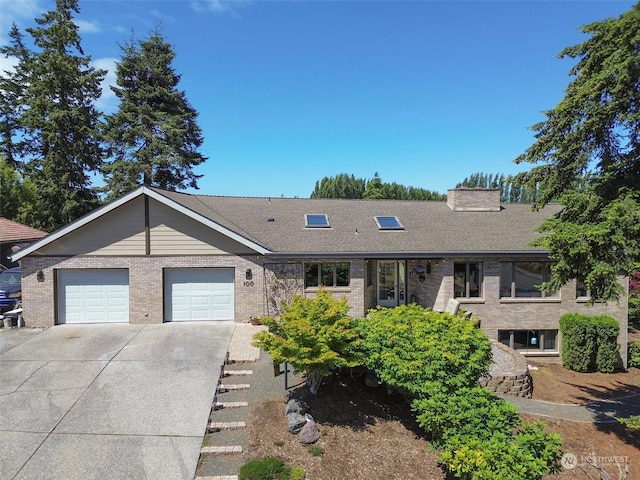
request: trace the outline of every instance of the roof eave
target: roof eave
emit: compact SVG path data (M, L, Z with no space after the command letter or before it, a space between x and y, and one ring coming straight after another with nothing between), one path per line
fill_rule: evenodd
M430 251L410 252L404 251L378 252L279 252L271 252L267 256L271 258L282 258L286 259L301 258L374 258L380 259L395 258L413 259L438 258L472 257L477 258L518 256L547 257L549 252L545 250L528 250L506 251Z

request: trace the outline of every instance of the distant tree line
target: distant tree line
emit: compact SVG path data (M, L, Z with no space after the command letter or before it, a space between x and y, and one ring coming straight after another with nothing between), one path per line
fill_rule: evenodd
M397 183L384 183L377 172L372 179L357 178L351 174L342 173L332 177L325 177L315 183L315 187L309 198L332 198L355 199L383 199L406 200L434 200L441 201L446 199L447 195L421 188L404 186Z
M500 189L500 194L501 202L506 203L535 203L539 196L539 192L538 185L527 185L522 183L517 175L491 174L479 172L471 175L456 185L456 188L462 187L477 188L485 188Z

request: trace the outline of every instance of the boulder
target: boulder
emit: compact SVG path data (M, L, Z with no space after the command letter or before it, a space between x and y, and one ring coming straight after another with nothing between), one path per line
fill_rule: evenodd
M287 415L294 412L299 414L304 415L309 412L309 407L304 401L296 399L290 399L287 403L285 409L285 414Z
M294 434L299 432L303 428L307 422L307 417L297 412L291 412L286 415L287 424L289 432Z
M314 420L308 420L302 428L299 433L299 442L303 444L308 445L312 444L318 441L321 435L316 423Z

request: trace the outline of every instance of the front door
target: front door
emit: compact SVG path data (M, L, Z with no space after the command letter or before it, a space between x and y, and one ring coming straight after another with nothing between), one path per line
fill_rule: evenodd
M377 266L377 305L385 307L394 307L406 303L406 265L404 260L379 260Z

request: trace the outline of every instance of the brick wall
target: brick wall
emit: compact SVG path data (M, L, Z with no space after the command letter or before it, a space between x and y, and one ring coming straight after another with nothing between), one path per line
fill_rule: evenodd
M48 327L53 325L56 305L54 276L57 269L81 268L124 268L129 270L130 323L160 323L164 321L163 268L229 267L235 269L235 321L247 322L252 315L260 316L268 314L263 266L268 261L262 256L214 255L210 256L198 256L64 257L27 257L22 260L23 278L23 303L25 324L32 327ZM558 298L544 299L499 299L500 262L508 259L490 258L483 261L484 277L482 299L459 299L462 307L481 320L481 327L490 339L498 340L498 330L558 330L558 319L566 312L580 312L590 315L605 314L617 319L621 326L619 341L621 348L621 357L626 365L627 333L627 317L626 298L619 303L590 305L575 296L575 282L571 282L563 287ZM414 297L417 303L441 312L453 294L453 264L457 261L477 261L477 258L407 260L407 303ZM351 308L349 314L356 318L364 316L369 308L374 308L376 301L376 260L351 260L350 265L350 287L328 289L337 298L346 297ZM419 265L426 267L430 262L430 271L421 283L415 267ZM303 289L303 295L313 297L318 289ZM245 281L245 270L251 268L253 275L251 281ZM38 282L36 276L38 269L44 272L44 281ZM345 259L326 259L322 262L343 262ZM559 346L562 338L559 332L557 341ZM374 283L368 283L370 274Z
M162 323L164 319L163 269L170 268L225 267L235 269L235 320L239 322L248 322L251 315L265 315L263 259L257 256L241 256L222 255L212 256L155 257L151 256L111 257L27 257L22 260L23 282L23 304L25 324L30 327L41 327L46 328L54 325L56 307L55 272L61 269L97 269L102 268L127 269L129 273L129 283L130 323L138 324L151 323ZM245 272L249 267L253 273L251 281L246 281ZM44 275L44 281L38 282L36 277L40 269Z
M626 367L627 331L627 308L626 298L605 304L588 305L585 300L576 298L576 285L574 280L562 287L557 298L532 298L500 299L500 262L510 259L500 258L484 259L483 265L484 271L483 295L482 299L458 299L462 307L481 320L481 327L490 339L498 340L498 330L520 330L524 329L539 330L559 330L559 317L566 313L576 312L588 315L608 315L616 319L621 327L618 341L621 346L621 357ZM441 283L444 297L451 298L453 294L453 263L459 261L478 261L467 259L452 259L447 261L445 272L446 277ZM560 348L561 335L558 331L557 343ZM514 258L514 261L528 261L522 258ZM621 278L626 290L627 281ZM532 261L539 261L539 259L528 259Z
M56 270L65 269L127 269L129 273L129 321L134 324L159 323L164 322L164 300L163 273L165 268L184 268L223 267L235 269L235 321L240 322L248 322L251 316L260 316L268 314L265 284L264 264L268 262L261 256L244 256L220 255L218 256L141 256L119 257L27 257L22 260L24 297L23 302L25 324L30 327L39 327L46 328L54 325L56 308L55 275ZM366 262L362 260L355 260L350 263L351 282L349 287L326 289L333 292L335 298L346 297L351 308L349 314L354 317L362 317L365 313L365 294ZM307 289L300 293L312 298L318 289ZM44 274L44 282L38 282L35 276L40 269ZM248 268L252 270L252 280L246 280L245 273ZM323 262L344 262L344 259L327 259Z

